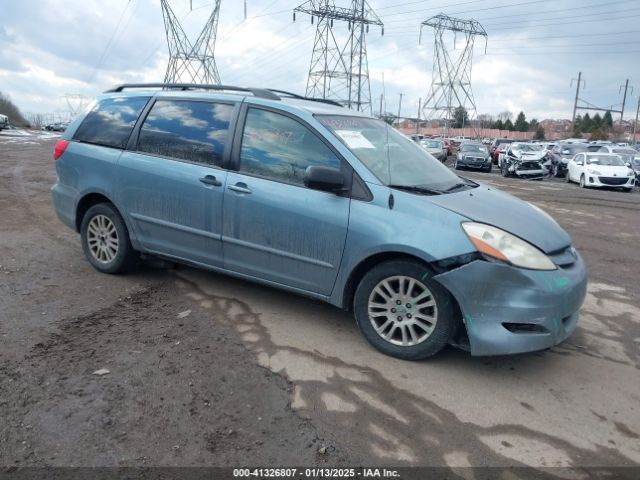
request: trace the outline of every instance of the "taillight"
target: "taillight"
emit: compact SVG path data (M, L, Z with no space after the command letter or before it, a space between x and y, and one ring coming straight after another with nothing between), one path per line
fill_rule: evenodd
M54 152L53 156L55 161L56 160L60 158L60 157L65 151L69 144L70 143L66 140L61 139L56 142L56 143L54 147Z

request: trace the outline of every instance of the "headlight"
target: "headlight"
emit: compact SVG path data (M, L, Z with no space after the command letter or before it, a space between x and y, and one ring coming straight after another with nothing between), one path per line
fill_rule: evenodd
M472 222L463 222L461 226L479 252L492 258L506 262L518 267L539 270L555 270L556 266L547 256L535 247L511 234L500 229L489 225Z
M628 175L629 176L634 176L634 171L630 169L629 168Z
M594 175L600 175L602 174L598 171L593 169L587 169L587 172Z

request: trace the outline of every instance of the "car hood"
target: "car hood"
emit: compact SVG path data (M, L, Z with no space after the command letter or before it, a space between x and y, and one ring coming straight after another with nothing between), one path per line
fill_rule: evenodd
M628 176L629 167L625 166L615 166L593 165L586 165L587 170L593 170L599 172L599 176L604 176L611 177L613 176L624 177Z
M511 152L523 161L536 160L541 160L546 156L547 152L545 151L538 151L532 152L528 151L513 150Z
M502 229L534 245L546 253L552 252L563 249L571 244L571 237L551 218L541 213L525 202L509 194L481 185L479 187L455 193L435 196L422 197L435 204L464 216L474 221L491 225Z

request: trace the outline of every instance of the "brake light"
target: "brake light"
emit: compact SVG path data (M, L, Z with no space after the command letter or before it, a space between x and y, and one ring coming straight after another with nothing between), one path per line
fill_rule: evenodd
M60 157L65 151L69 144L70 143L66 140L61 139L57 141L54 147L54 152L53 156L54 160L56 160L60 158Z

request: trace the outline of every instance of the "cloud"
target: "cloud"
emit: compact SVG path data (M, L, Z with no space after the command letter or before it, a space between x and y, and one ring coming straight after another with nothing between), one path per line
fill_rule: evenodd
M574 92L569 82L581 70L587 85L581 96L591 103L607 107L622 102L619 86L629 77L636 90L626 105L634 104L640 91L640 68L635 51L640 50L632 1L621 0L615 10L596 2L586 4L578 0L518 5L490 0L456 6L442 0L421 4L380 0L371 3L385 24L385 36L376 28L370 29L367 39L373 109L377 114L384 73L385 110L397 111L400 92L403 96L402 113L414 115L419 98L427 99L434 61L434 31L427 28L422 31L422 45L418 45L419 22L439 12L479 20L489 33L487 55L481 40L476 45L472 77L472 86L479 114L524 110L528 118L570 117ZM22 110L46 113L66 109L62 96L73 92L91 97L117 83L163 81L168 55L159 0L66 0L22 0L18 2L3 2L0 30L0 88L14 100ZM300 1L278 0L274 2L249 2L249 19L243 22L243 2L222 2L216 49L217 66L224 83L278 88L304 94L314 41L315 29L307 15L298 15L294 24L291 13ZM172 0L171 5L193 42L209 14L211 0L193 0L194 10L189 13L189 1ZM346 25L336 21L333 29L340 44L345 43L348 32ZM455 53L460 53L461 37L457 36Z

